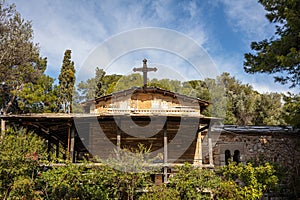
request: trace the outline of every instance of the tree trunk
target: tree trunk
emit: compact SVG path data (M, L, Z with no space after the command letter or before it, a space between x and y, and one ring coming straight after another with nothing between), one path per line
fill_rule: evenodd
M12 104L13 104L14 99L15 101L16 96L12 96L10 100L7 105L2 114L2 116L6 116L7 112ZM1 142L5 134L6 125L4 124L6 124L4 119L1 118L1 135L0 140Z
M3 119L1 119L1 132L0 143L2 141L5 134L5 120Z

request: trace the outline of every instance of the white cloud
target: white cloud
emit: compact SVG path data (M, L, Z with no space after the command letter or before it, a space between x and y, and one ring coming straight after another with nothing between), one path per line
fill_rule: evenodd
M255 0L223 0L221 1L224 5L224 11L228 17L228 21L235 31L240 31L238 32L244 33L248 35L248 37L262 38L269 37L273 31L270 27L270 23L268 21L265 16L266 12L261 4L260 4Z
M190 26L190 23L178 23L177 19L184 20L179 17L181 11L179 5L176 1L142 1L141 3L133 2L109 1L68 1L46 0L42 1L34 0L29 0L25 2L15 0L17 8L21 12L23 17L27 19L33 20L33 27L35 34L35 40L40 44L43 55L48 57L50 72L54 72L58 70L61 64L61 58L65 49L70 48L73 52L72 57L78 65L82 63L90 51L106 39L115 34L135 28L148 27L162 27L171 28L173 26L196 39L198 43L202 44L205 38L205 34L201 31L199 27ZM190 3L189 13L195 13L196 8L195 4ZM141 37L148 37L146 35Z
M216 69L206 52L192 39L178 32L167 29L155 28L145 28L143 29L137 29L122 33L111 38L100 45L92 52L82 66L78 79L84 80L90 77L97 65L104 68L109 73L122 73L130 71L127 66L132 66L134 61L138 61L139 65L143 58L146 58L157 64L161 64L163 66L168 66L175 71L187 78L193 79L197 79L216 76ZM202 78L198 76L202 74ZM163 74L168 76L168 73ZM131 64L127 61L131 61Z
M274 80L273 75L265 74L255 74L253 75L249 74L248 76L248 80L249 84L253 86L254 89L260 92L265 93L276 92L281 93L285 93L288 91L295 94L300 92L299 89L300 88L289 88L289 85L283 85L277 82L274 82Z
M72 1L46 0L28 0L24 1L14 0L9 1L15 2L23 17L33 21L33 27L35 35L35 41L40 43L42 55L48 57L48 74L54 77L58 77L62 61L64 51L68 48L72 50L72 58L75 62L76 66L80 67L85 60L96 47L114 35L137 28L152 27L159 27L173 29L185 34L194 40L199 46L205 46L205 50L214 55L211 59L215 60L220 72L227 71L236 76L244 82L250 81L247 74L244 73L242 68L243 54L240 50L230 49L223 49L221 42L222 38L215 38L214 30L219 30L212 27L218 27L218 21L210 21L215 19L216 11L224 11L226 15L226 19L234 30L242 34L243 44L249 46L250 41L259 40L268 36L273 30L268 23L264 16L265 12L261 5L254 0L217 0L210 2L188 1L165 0L151 1L150 0L132 1L105 0L99 1L76 0ZM192 77L194 73L186 67L181 67L184 63L181 58L176 59L157 53L157 55L148 52L144 54L135 54L141 57L128 57L126 62L121 58L118 65L124 64L124 70L119 72L129 73L132 70L126 66L140 65L143 58L147 56L152 63L160 64L163 66L170 66L170 62L179 68L177 71L187 77ZM183 49L186 55L191 48L186 48L178 41L167 36L159 42L163 43L170 42L178 49ZM118 47L120 50L129 43L136 42L135 38L128 38L127 40L121 41ZM150 35L145 34L137 37L150 37ZM268 84L274 84L272 79ZM92 67L106 67L97 65ZM259 81L251 81L254 83Z
M191 18L195 17L197 13L198 8L197 5L196 1L190 1L188 4L187 9L189 12Z

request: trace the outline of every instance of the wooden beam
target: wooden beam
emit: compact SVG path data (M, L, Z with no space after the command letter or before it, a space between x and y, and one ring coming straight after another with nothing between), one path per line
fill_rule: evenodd
M167 170L168 168L167 169L168 159L168 144L167 129L167 122L166 122L163 129L164 129L164 141L163 139L164 145L164 154L163 158L164 166L164 183L167 183L168 179L168 174Z
M51 144L51 134L49 133L47 137L47 142L48 140L47 147L48 159L50 162L50 158Z
M68 126L67 133L68 137L67 146L67 150L70 156L70 152L71 140L71 126Z
M71 127L71 131L70 146L70 158L72 163L76 162L75 161L75 130L74 126Z
M80 166L96 167L99 166L106 166L106 164L102 163L73 163L73 165ZM67 165L66 163L50 163L45 166L57 167L63 167ZM186 164L182 163L169 163L167 166L171 168L173 168L177 166L183 166ZM160 164L147 164L147 163L143 166L152 167L159 167L162 165ZM208 164L203 164L203 168L210 168L212 167ZM40 165L40 166L44 166L46 165L43 163L41 164ZM196 167L198 166L194 165L192 165Z
M56 140L56 158L59 158L59 140Z
M119 158L120 153L119 155L121 148L121 121L120 117L117 121L117 125L116 123L117 127L117 157Z
M209 128L209 125L205 125L207 126L199 127L197 131L200 132L201 132Z
M112 141L113 141L117 140L117 147L119 146L119 144L121 145L121 140L124 141L161 141L161 138L140 138L128 137L124 138L126 137L121 137L121 130L120 133L119 132L118 134L119 130L118 128L117 137L117 139L116 138L116 137L109 137L108 139ZM118 140L119 140L120 143L118 143ZM118 135L120 136L119 138Z
M213 159L213 153L212 144L211 131L211 127L209 127L208 132L208 143L209 157L209 165L214 166Z
M194 165L198 166L198 167L202 168L202 133L200 132L198 132L197 136L197 140L195 153L194 160Z
M0 143L2 141L4 136L6 127L5 122L5 120L3 119L1 119L1 132Z

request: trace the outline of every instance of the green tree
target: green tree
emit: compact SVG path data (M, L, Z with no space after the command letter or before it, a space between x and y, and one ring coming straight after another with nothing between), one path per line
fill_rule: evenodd
M123 76L114 83L116 84L111 84L109 89L110 89L111 92L116 92L129 89L129 88L134 87L139 87L143 86L143 78L140 74L136 73L132 74L126 76Z
M241 164L237 165L234 163L230 163L230 164L219 169L216 173L220 176L222 180L220 186L216 191L216 195L217 199L235 199L248 200L252 199L253 200L260 199L264 193L268 189L273 189L277 186L278 179L275 173L274 167L268 163L258 166L254 167L250 163L246 165Z
M155 167L151 167L151 164L158 158L151 155L151 149L144 146L139 143L137 149L124 149L114 152L117 154L113 155L108 159L107 164L112 167L116 170L113 176L116 191L119 194L118 199L126 194L125 196L128 196L128 200L133 200L138 195L137 191L142 189L150 185L151 185L150 174L158 171L159 166Z
M255 119L254 124L257 125L283 125L285 124L285 120L283 118L283 106L281 102L281 94L275 93L267 93L265 94L260 94L257 99L256 104Z
M119 89L115 87L117 86L118 82L123 76L114 74L110 75L106 75L106 73L104 70L97 67L95 71L95 77L89 79L85 81L81 81L77 86L78 91L79 95L79 101L85 101L90 100L101 97L101 96L110 94L119 90Z
M177 80L163 79L157 80L159 79L153 78L155 79L150 80L148 84L149 86L153 86L158 87L162 89L168 90L174 92L180 92L181 86L181 82Z
M253 120L256 113L255 114L256 105L256 101L257 95L252 89L248 88L243 88L240 93L235 95L235 110L236 114L237 122L239 125L254 125Z
M300 127L300 94L298 95L297 95L289 93L287 95L283 95L284 105L283 110L284 108L284 117L287 123L296 127Z
M59 91L58 95L59 101L60 106L63 112L67 113L71 113L72 111L72 105L73 95L75 91L75 78L76 80L75 74L75 70L74 63L71 59L71 50L66 50L64 54L63 63L61 69L61 71L58 78L59 80Z
M44 58L37 61L35 65L39 65L40 73L35 75L37 76L32 79L22 83L20 83L22 87L18 89L12 89L15 87L10 87L3 82L3 87L0 89L3 102L2 106L5 107L5 102L8 102L8 105L6 105L6 109L3 109L5 113L9 111L10 112L17 113L40 112L51 112L55 111L56 94L53 85L54 79L44 74L44 72L46 69L47 60ZM30 73L36 73L34 72L27 72Z
M125 197L128 199L136 199L139 195L137 191L147 187L150 183L151 185L150 174L149 161L152 160L149 156L149 150L140 145L139 149L130 152L128 149L124 149L116 156L112 157L101 165L95 165L92 163L83 163L80 165L67 162L65 166L53 167L45 172L42 172L38 180L39 189L43 192L43 197L50 199L124 199Z
M217 79L216 80L214 79L207 78L203 81L206 83L208 91L209 91L211 105L209 107L209 116L217 117L225 119L226 117L227 104L226 93L226 89L221 81Z
M227 109L226 113L225 122L227 124L249 125L253 125L253 120L255 115L256 101L258 94L257 92L253 90L251 86L247 84L246 85L235 79L235 77L231 77L229 73L222 73L217 79L219 83L225 88L225 93Z
M0 3L0 78L1 82L0 89L0 97L1 109L3 116L10 112L16 113L17 112L22 112L22 106L18 107L18 102L26 103L24 96L29 87L36 87L40 78L43 74L46 68L46 59L39 56L39 49L37 45L33 43L33 32L30 20L26 22L16 10L15 5L6 5L2 0ZM1 119L1 125L2 135L5 128L5 122ZM36 100L37 102L41 100Z
M139 200L181 200L179 192L175 189L170 187L165 186L167 185L162 185L160 186L154 186L148 189L148 191L142 194L138 199Z
M253 90L252 86L248 84L243 84L238 80L235 79L235 77L231 77L229 73L222 73L217 79L218 84L225 89L225 96L224 101L226 97L227 104L226 111L225 124L252 125L284 125L286 124L282 117L283 111L281 99L281 95L277 93L271 93L261 94ZM217 103L221 102L222 99L215 102ZM214 90L211 92L214 93Z
M57 111L57 88L53 86L54 82L54 79L44 74L41 74L37 79L32 82L27 82L29 83L24 84L22 89L18 94L16 100L19 112L26 113L36 113L49 112L53 112ZM47 63L46 59L41 59L39 63L45 66L44 69L46 69L46 65Z
M97 67L95 70L95 77L88 79L86 82L82 81L77 85L77 88L80 94L80 101L85 100L89 100L101 97L102 96L105 94L104 78L106 73L105 72L104 70Z
M104 82L103 84L103 78L104 78L106 73L105 72L103 69L99 69L97 66L96 70L95 83L96 84L95 87L95 98L98 98L104 95L105 91L103 86Z
M28 133L25 129L21 130L15 131L13 129L9 129L3 137L3 139L0 144L0 199L33 199L39 195L35 192L36 184L35 179L40 160L46 157L45 147L44 142L36 135L32 133Z
M37 46L33 42L33 33L31 23L22 19L20 14L16 10L13 4L9 6L5 7L4 3L0 2L0 65L0 80L2 80L1 87L1 103L4 114L6 114L11 108L19 91L23 88L24 84L31 82L37 78L40 73L44 70L44 66L31 64L39 62L39 51Z
M276 30L275 35L269 39L258 42L251 42L251 49L255 52L245 54L244 68L247 73L264 73L275 74L275 80L283 84L289 83L292 88L300 84L300 73L299 75L300 67L300 2L297 0L281 1L283 0L258 0L264 7L267 12L266 17L271 23L275 24Z
M181 86L178 91L174 91L174 92L178 92L181 94L182 94L193 97L198 98L209 101L211 100L209 91L208 90L207 86L204 81L198 80L190 80L192 81L187 81L182 83Z
M31 62L35 63L39 58L39 51L37 45L33 43L33 33L31 23L30 21L25 21L17 11L14 4L6 6L1 0L0 5L0 69L0 74L1 80L5 80L15 78L15 82L25 80L30 78L32 76L28 76L28 72L32 72L34 70L34 66L31 65ZM9 82L5 84L15 85L15 83Z
M220 180L212 170L200 169L191 165L192 164L185 164L185 165L177 168L177 172L169 181L170 187L174 188L175 190L179 192L180 198L181 199L211 199L212 194L214 194L219 185Z
M111 178L114 173L114 171L108 167L104 166L95 166L91 167L87 162L81 165L66 163L65 166L54 167L50 168L46 171L41 173L41 174L37 181L39 188L42 192L45 199L86 199L97 200L108 199L113 197L112 186L111 182L113 182Z
M119 80L124 76L121 75L113 74L111 75L107 75L103 77L103 82L102 86L105 93L103 94L105 95L112 94L110 93L116 92L115 88Z

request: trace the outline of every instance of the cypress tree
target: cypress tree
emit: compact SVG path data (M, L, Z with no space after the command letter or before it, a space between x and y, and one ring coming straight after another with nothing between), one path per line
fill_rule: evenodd
M58 100L59 98L59 106L62 111L70 114L72 111L72 100L74 92L75 78L75 70L74 63L71 59L71 50L66 50L64 54L64 56L60 74L58 78L59 80L59 91L58 96L59 94Z

